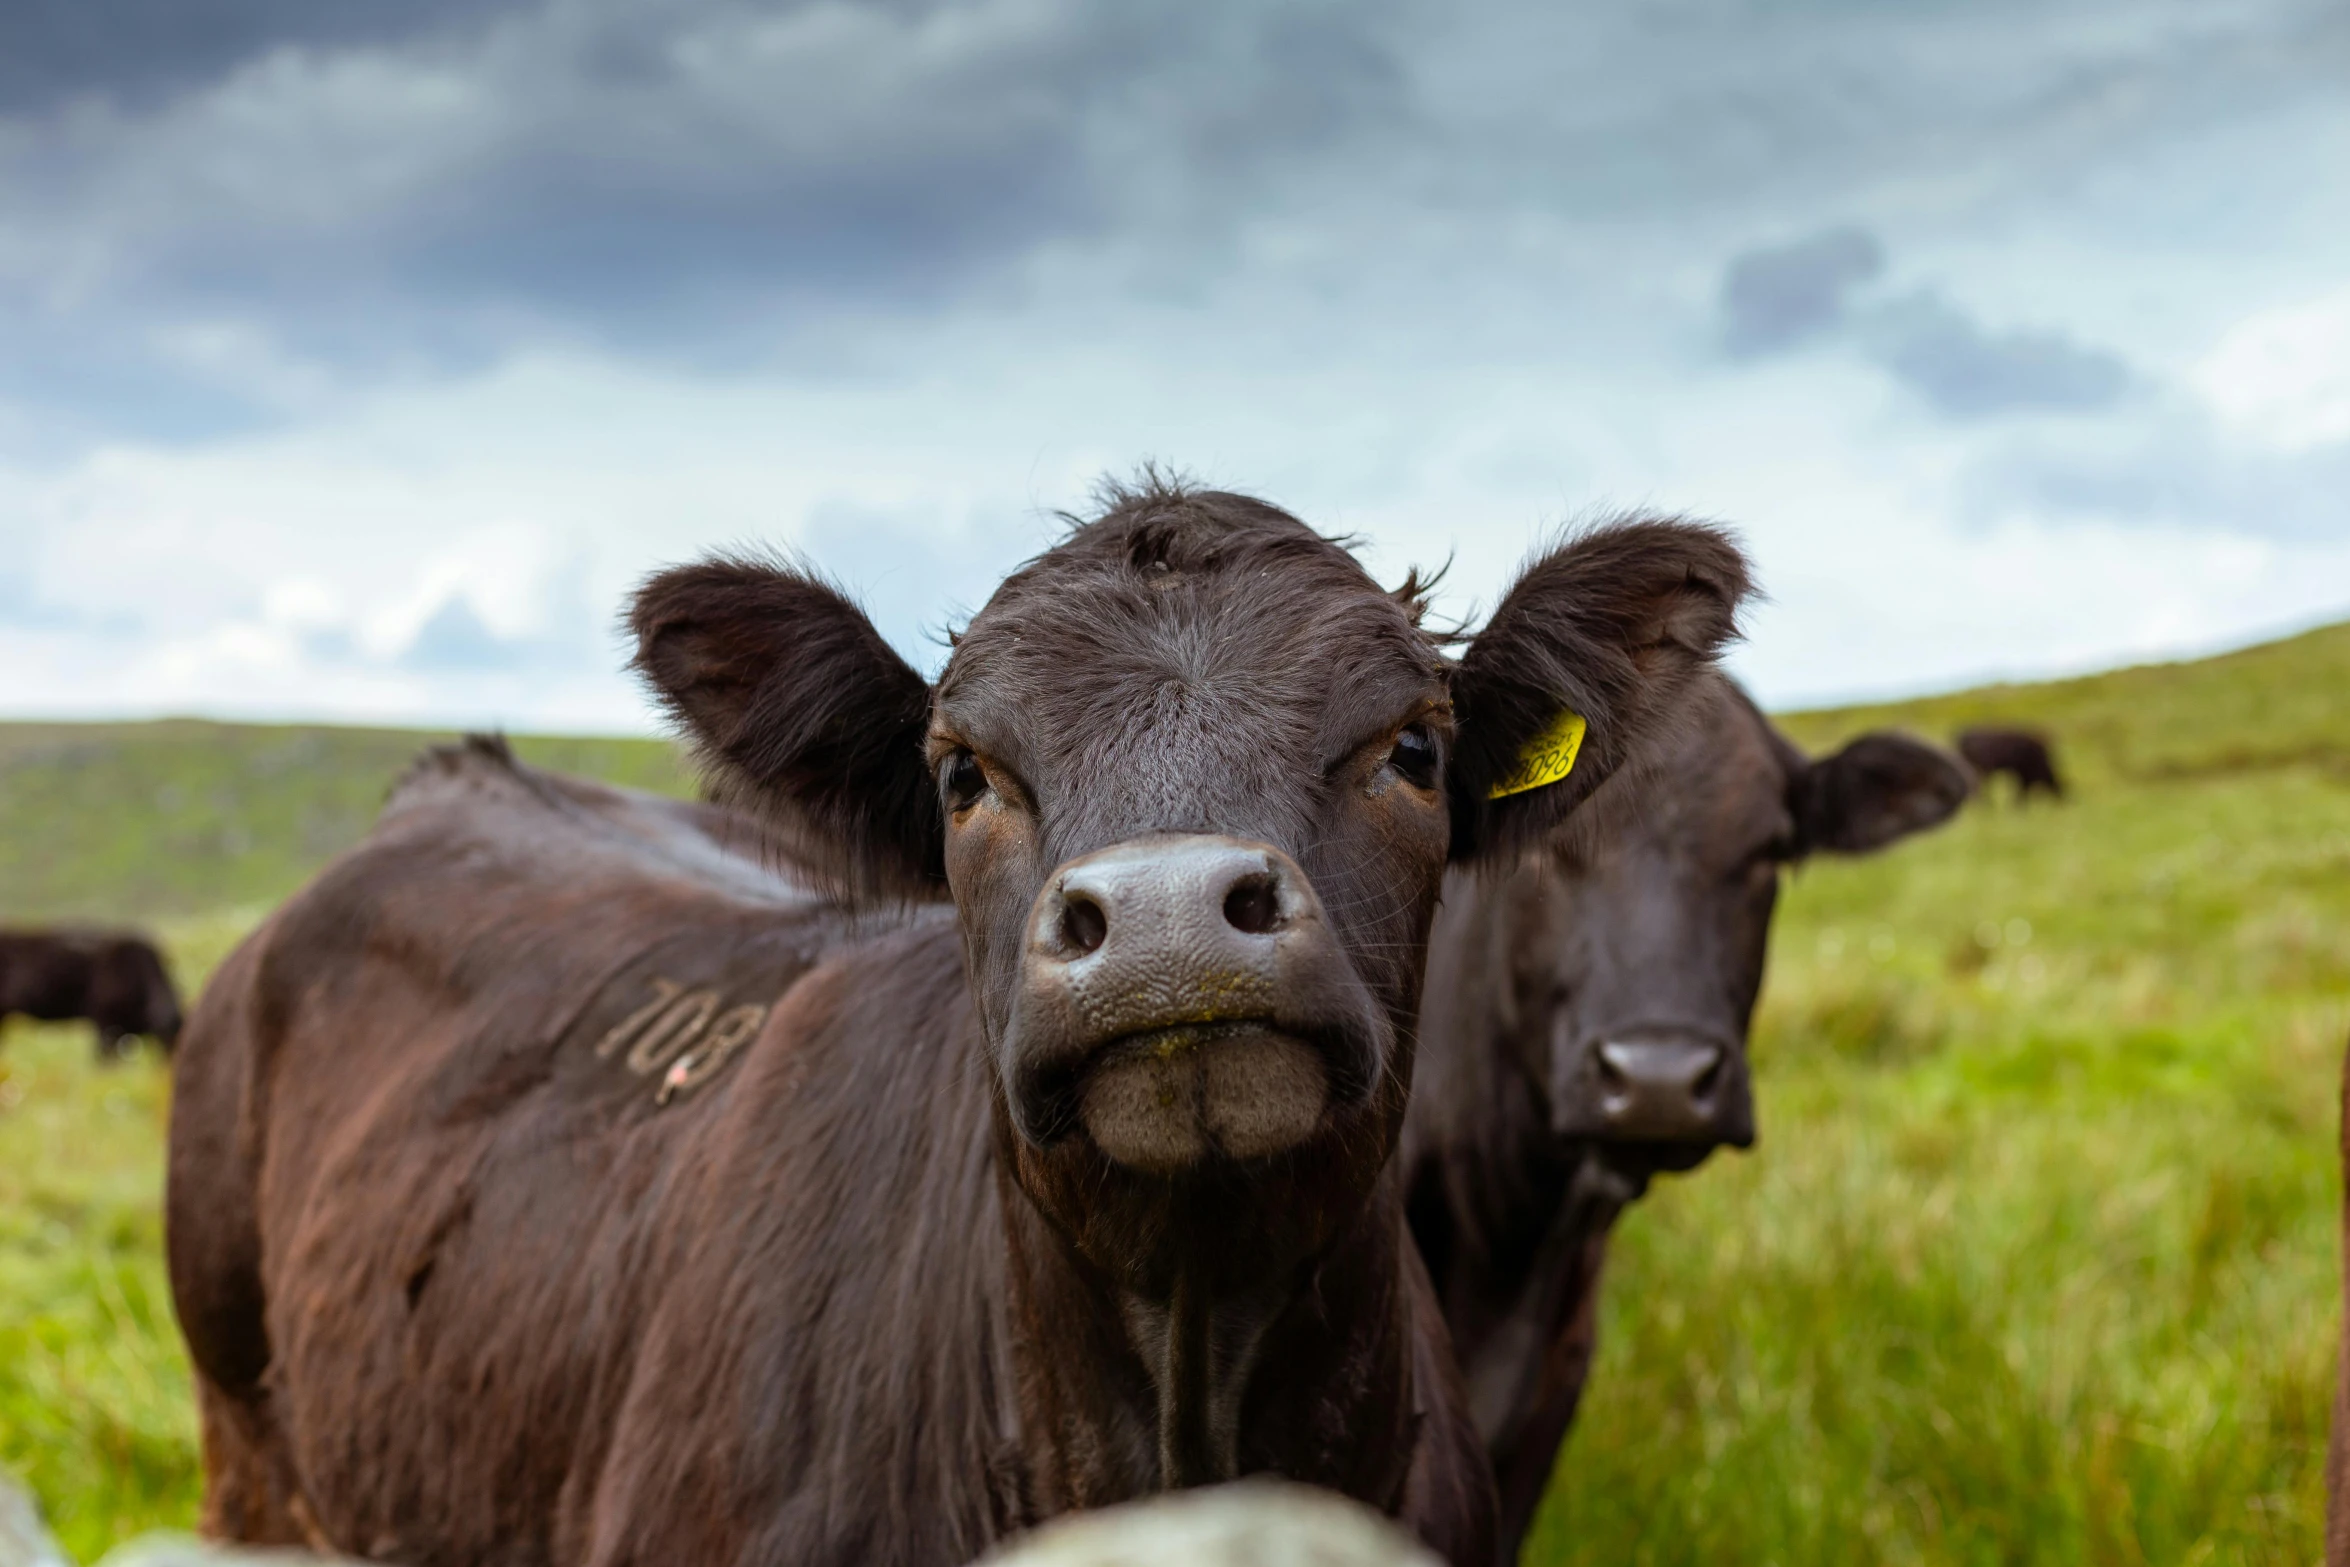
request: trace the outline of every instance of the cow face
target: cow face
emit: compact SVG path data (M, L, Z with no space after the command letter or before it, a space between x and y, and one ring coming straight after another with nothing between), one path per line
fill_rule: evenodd
M1519 892L1530 903L1519 988L1528 996L1530 1075L1547 1085L1553 1130L1568 1140L1594 1142L1628 1176L1693 1167L1719 1145L1750 1146L1756 1133L1746 1049L1781 872L1811 852L1867 853L1949 818L1969 793L1965 769L1935 747L1892 733L1870 733L1816 763L1781 736L1727 679L1709 673L1686 706L1687 726L1658 749L1655 768L1617 781L1577 830L1562 831Z
M1342 547L1260 501L1157 485L1112 493L1107 511L1008 579L960 635L935 690L892 654L856 609L805 573L746 561L690 567L653 579L636 603L639 664L700 744L720 786L772 816L852 890L954 899L1006 1151L1027 1194L1096 1263L1147 1288L1181 1265L1250 1274L1313 1252L1359 1207L1394 1142L1404 1103L1428 927L1446 863L1514 851L1548 832L1636 749L1727 635L1746 581L1741 557L1717 532L1679 523L1638 523L1585 536L1533 565L1456 666L1420 626L1413 593L1385 593ZM1573 770L1525 788L1521 763L1570 710L1587 724Z

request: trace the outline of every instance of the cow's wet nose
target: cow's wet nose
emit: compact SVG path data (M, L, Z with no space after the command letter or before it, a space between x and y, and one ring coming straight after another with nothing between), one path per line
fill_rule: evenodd
M1603 1135L1620 1141L1745 1146L1753 1141L1751 1098L1729 1048L1699 1036L1661 1034L1626 1034L1601 1041L1596 1048L1595 1070Z
M1205 835L1152 835L1071 860L1047 883L1032 908L1012 1031L1013 1111L1023 1132L1043 1143L1080 1124L1112 1160L1139 1168L1172 1171L1214 1154L1245 1159L1276 1152L1313 1135L1333 1101L1357 1097L1370 1076L1363 999L1303 869L1276 847L1234 838Z
M1226 968L1238 984L1260 969L1269 972L1275 938L1309 912L1310 897L1297 866L1277 850L1232 839L1203 836L1162 839L1115 848L1071 864L1039 900L1032 927L1031 962L1080 966L1100 976L1090 988L1109 989L1170 961L1206 974Z

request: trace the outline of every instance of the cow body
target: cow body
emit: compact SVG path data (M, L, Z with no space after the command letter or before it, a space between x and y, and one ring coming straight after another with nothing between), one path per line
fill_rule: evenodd
M1426 933L1445 865L1546 832L1642 745L1730 629L1744 567L1715 534L1663 523L1599 533L1536 567L1458 671L1342 550L1261 502L1153 486L1116 502L998 590L930 688L828 587L766 562L719 561L657 577L638 598L639 664L699 742L715 782L759 815L800 873L770 878L710 842L710 820L530 774L477 747L412 779L372 836L248 940L208 990L180 1059L169 1187L173 1289L199 1373L213 1532L311 1541L416 1562L951 1562L1048 1515L1260 1470L1331 1486L1401 1518L1456 1563L1492 1557L1492 1485L1388 1163L1403 1122ZM1587 764L1576 778L1504 801L1493 779L1564 706L1591 717Z
M229 1024L242 1049L183 1081L182 1125L218 1127L251 1173L250 1202L234 1213L208 1180L223 1149L185 1137L176 1151L171 1248L215 1460L214 1528L269 1539L310 1530L344 1548L404 1561L961 1561L1032 1518L1153 1489L1157 1454L1147 1371L1121 1336L1083 1333L1104 1316L1069 1269L1018 1267L1061 1250L1021 1197L1003 1193L951 911L932 907L881 921L749 876L725 885L561 799L541 780L476 752L396 801L375 835L257 933L207 995L205 1026ZM1333 1377L1282 1381L1240 1427L1310 1439L1240 1456L1402 1511L1415 1468L1435 1489L1453 1464L1475 1498L1475 1453L1435 1451L1466 1428L1443 1404L1441 1325L1401 1295L1338 1330L1302 1308L1272 1323L1258 1353L1328 1365ZM659 1104L664 1077L694 1041L646 1044L661 1016L626 1027L649 1004L699 996L764 1011L758 1031L705 1081ZM1438 1407L1389 1400L1384 1421L1278 1393L1339 1382L1402 1387L1417 1356ZM1369 1233L1338 1246L1324 1267L1353 1296L1361 1274L1412 1284Z
M2054 764L2052 747L2045 736L2033 731L2008 727L1978 726L1961 731L1955 738L1955 749L1985 782L2003 773L2014 780L2019 803L2026 801L2036 792L2044 792L2052 799L2061 800L2066 792Z
M133 1035L151 1037L169 1053L181 1027L180 1003L158 951L147 938L122 932L92 930L0 931L0 1018L13 1013L45 1021L89 1020L97 1029L97 1051L102 1060L120 1057Z
M1897 735L1869 735L1817 763L1801 755L1727 679L1709 676L1690 705L1688 725L1645 773L1620 775L1585 814L1504 874L1451 876L1431 947L1419 1080L1405 1144L1413 1228L1435 1279L1500 1487L1505 1548L1514 1555L1555 1466L1596 1347L1598 1289L1611 1224L1657 1173L1693 1168L1719 1146L1748 1146L1755 1126L1745 1049L1782 868L1813 851L1867 852L1949 817L1968 793L1965 772L1943 752Z

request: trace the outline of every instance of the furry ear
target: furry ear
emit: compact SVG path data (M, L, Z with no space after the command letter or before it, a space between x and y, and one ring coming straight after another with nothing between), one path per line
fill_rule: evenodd
M931 897L944 894L943 817L923 752L931 690L843 595L805 572L755 560L717 559L657 574L640 587L628 622L638 645L633 664L692 741L714 797L758 811L782 829L796 859L854 894Z
M1676 520L1633 520L1606 525L1571 539L1531 562L1459 661L1453 695L1456 735L1448 781L1453 820L1452 857L1461 862L1510 856L1546 834L1673 720L1694 678L1736 634L1736 612L1751 590L1748 563L1732 539L1718 528Z
M1790 784L1790 801L1802 849L1854 854L1872 852L1908 835L1941 824L1959 809L1971 791L1970 775L1955 757L1925 742L1892 732L1872 732L1858 737L1835 754L1810 765Z

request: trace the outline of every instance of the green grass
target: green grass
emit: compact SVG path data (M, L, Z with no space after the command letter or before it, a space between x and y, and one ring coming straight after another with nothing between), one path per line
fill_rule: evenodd
M2336 1317L2334 1093L2350 1012L2350 625L2215 660L1785 720L1809 746L1887 722L1939 736L1979 716L2042 722L2057 735L2076 799L2062 808L1974 805L1949 829L1876 859L1806 866L1784 900L1756 1042L1762 1145L1660 1185L1623 1225L1611 1268L1599 1367L1528 1558L1539 1563L2309 1563L2319 1558L2322 1459ZM199 1486L187 1383L163 1280L156 1213L166 1082L156 1065L95 1069L84 1030L16 1026L0 1051L0 1462L32 1483L69 1547L86 1558L144 1528L188 1526ZM201 975L261 910L361 831L419 735L179 725L0 727L0 919L81 916L158 920L182 975ZM647 743L527 741L534 760L660 788L682 782L667 748Z
M176 720L141 724L0 724L0 919L160 919L277 901L365 832L391 783L423 745L452 735L305 726L252 726ZM513 743L525 760L665 793L687 792L688 781L671 746L654 740L520 738Z
M168 1100L168 1074L150 1059L103 1075L90 1068L87 1031L18 1025L9 1026L0 1065L0 1466L17 1474L41 1501L62 1542L85 1559L142 1528L191 1522L200 1484L187 1370L174 1325L161 1254L161 1151Z

